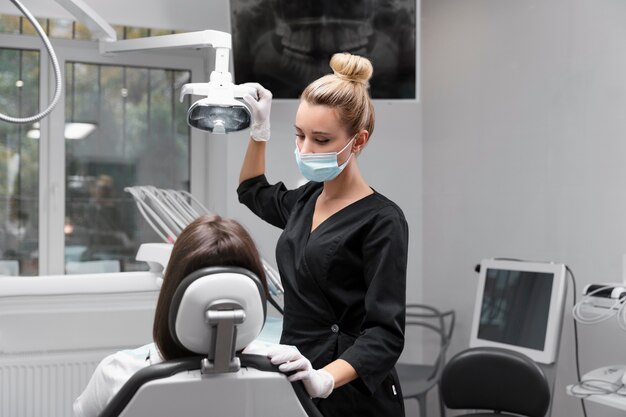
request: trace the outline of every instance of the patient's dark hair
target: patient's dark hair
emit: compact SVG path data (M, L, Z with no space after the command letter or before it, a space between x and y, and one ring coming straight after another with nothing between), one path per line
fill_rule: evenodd
M255 274L260 280L267 294L267 285L265 275L258 251L251 237L244 227L236 221L215 215L203 215L192 222L184 229L175 242L167 268L165 273L156 308L153 330L153 338L164 360L195 355L195 354L177 345L170 333L168 325L168 319L170 312L171 301L176 290L183 279L196 270L207 267L216 266L235 266L244 268Z

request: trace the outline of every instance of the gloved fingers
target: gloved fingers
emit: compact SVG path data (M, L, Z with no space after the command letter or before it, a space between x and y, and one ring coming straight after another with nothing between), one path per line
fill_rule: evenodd
M288 381L292 382L301 380L305 380L310 378L311 371L309 370L302 370L287 377Z
M252 96L248 94L247 94L242 97L242 98L251 108L252 109L254 110L258 109L258 103L256 99Z
M270 101L272 97L272 93L261 85L261 84L254 82L248 82L240 85L247 87L245 88L254 89L255 91L259 101L262 99L270 99Z
M277 355L286 353L291 352L295 352L296 354L300 354L299 350L295 346L291 345L277 344L272 346L268 349L267 354L268 357L272 357Z
M254 82L247 82L239 85L244 86L248 88L251 88L258 91L259 89L263 88L260 83Z
M243 95L243 99L248 106L251 112L253 121L250 127L250 137L257 142L265 142L269 140L270 136L270 119L272 96L271 92L258 83L245 83L238 86L240 90L248 90ZM278 364L290 359L279 358L271 363Z
M259 88L257 88L257 94L259 98L259 101L267 102L272 100L273 96L273 94L268 90L263 87L259 84Z
M301 358L302 356L299 352L295 353L291 352L282 352L280 353L276 353L278 354L272 356L268 354L268 356L270 359L272 364L277 365L279 365L288 362L295 361Z
M267 356L275 366L286 362L293 361L304 357L294 346L284 345L280 345L273 348L268 351Z
M249 95L256 99L258 99L258 92L257 86L252 83L245 83L243 84L235 85L235 91L238 92L243 95Z
M300 359L284 363L279 366L279 370L282 372L287 373L292 371L309 370L311 369L311 364L306 358L302 357Z

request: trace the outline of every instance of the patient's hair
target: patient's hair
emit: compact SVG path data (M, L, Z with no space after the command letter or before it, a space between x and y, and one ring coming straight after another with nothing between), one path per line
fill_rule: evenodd
M215 215L203 215L192 222L185 228L175 242L167 268L165 273L156 308L153 330L153 338L164 360L194 355L195 354L179 346L173 339L170 333L168 323L172 298L176 290L183 279L198 269L214 266L233 266L245 268L255 274L260 280L267 294L267 285L265 275L258 251L251 237L244 227L236 221Z
M369 80L373 73L373 66L367 58L347 53L336 53L331 57L330 64L333 74L326 75L310 83L303 92L300 98L311 104L328 106L334 108L338 117L345 125L347 132L350 137L363 129L369 131L369 138L373 134L375 118L373 105L368 91L369 87Z

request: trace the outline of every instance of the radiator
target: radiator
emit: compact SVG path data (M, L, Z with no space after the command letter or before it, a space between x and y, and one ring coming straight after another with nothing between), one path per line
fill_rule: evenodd
M87 351L85 352L65 352L61 354L37 354L0 356L0 417L69 417L73 416L72 407L73 401L83 390L100 360L112 351Z
M0 417L73 417L72 405L75 398L82 392L98 363L107 355L119 350L144 345L152 340L151 332L158 290L155 283L155 275L148 272L98 274L75 276L3 277L0 281Z

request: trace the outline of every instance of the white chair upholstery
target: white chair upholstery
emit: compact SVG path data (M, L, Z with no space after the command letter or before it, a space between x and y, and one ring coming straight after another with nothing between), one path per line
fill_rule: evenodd
M207 356L208 361L204 361L203 372L211 372L211 368L216 367L215 372L237 371L238 367L235 352L241 350L256 338L263 327L266 314L266 305L263 287L259 279L250 272L241 268L214 267L197 271L184 279L173 297L169 321L170 332L179 345L193 352Z
M170 332L177 343L200 355L198 356L168 361L145 368L134 374L103 411L99 417L158 417L162 416L199 417L271 416L276 417L322 417L299 381L292 385L265 356L236 354L260 334L265 320L266 305L263 287L257 277L247 270L239 268L216 267L199 270L184 279L173 297L169 320Z

